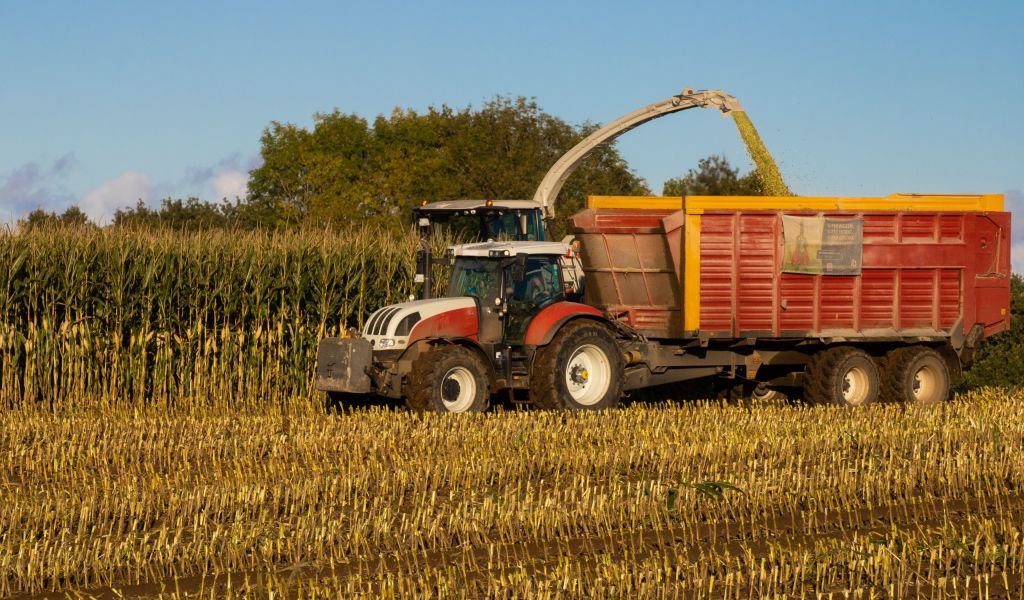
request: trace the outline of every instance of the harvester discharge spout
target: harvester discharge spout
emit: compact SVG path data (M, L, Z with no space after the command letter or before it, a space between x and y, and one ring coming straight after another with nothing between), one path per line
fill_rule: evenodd
M597 148L612 141L619 136L645 123L663 116L692 108L714 108L725 114L744 111L736 98L720 90L695 90L687 88L680 93L664 100L646 106L625 115L602 127L587 137L559 158L546 174L536 192L533 199L542 205L546 219L550 221L555 215L554 204L563 185L568 178L588 155Z

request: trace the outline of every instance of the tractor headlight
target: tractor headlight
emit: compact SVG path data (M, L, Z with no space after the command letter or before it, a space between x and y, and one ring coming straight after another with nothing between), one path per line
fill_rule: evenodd
M377 346L377 350L390 348L396 346L396 340L392 338L382 338L378 340Z

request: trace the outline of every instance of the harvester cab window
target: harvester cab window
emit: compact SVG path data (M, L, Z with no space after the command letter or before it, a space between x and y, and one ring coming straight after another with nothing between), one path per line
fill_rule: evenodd
M533 210L525 214L520 214L520 211L511 211L486 213L483 217L489 238L497 240L524 240L529 241L544 240L543 236L538 237L537 220ZM522 230L525 223L525 236Z

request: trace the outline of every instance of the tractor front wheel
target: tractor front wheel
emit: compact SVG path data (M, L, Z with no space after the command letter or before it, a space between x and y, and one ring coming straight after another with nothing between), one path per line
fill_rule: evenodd
M429 410L440 413L484 412L489 406L489 386L485 366L479 356L471 350L460 346L444 345L423 353L414 361L409 378L407 404L409 408L419 411Z

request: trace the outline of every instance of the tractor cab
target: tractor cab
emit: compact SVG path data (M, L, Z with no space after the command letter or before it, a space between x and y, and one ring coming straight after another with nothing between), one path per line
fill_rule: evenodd
M579 257L571 244L542 241L492 241L451 246L444 260L451 272L446 294L439 298L414 300L383 307L372 314L360 333L344 338L324 338L318 349L317 388L328 393L329 400L343 402L354 395L366 394L405 399L409 407L450 412L476 411L486 407L490 395L501 390L527 390L536 397L541 385L530 374L537 353L564 339L582 344L581 350L568 353L569 363L551 368L567 374L571 394L581 406L596 407L619 393L609 371L621 362L613 339L598 324L606 320L601 311L582 303L583 287ZM574 337L555 337L571 323ZM601 377L591 380L589 373L599 373Z
M456 246L450 249L452 268L447 297L469 297L474 299L480 311L479 341L484 343L523 344L532 318L547 307L561 301L582 302L582 283L578 275L578 257L568 244L552 242L486 242Z

